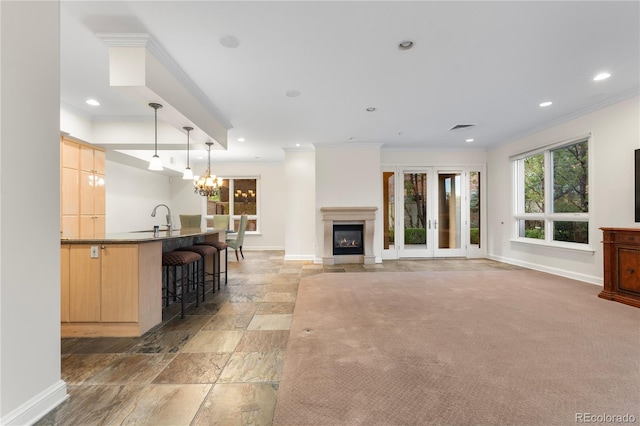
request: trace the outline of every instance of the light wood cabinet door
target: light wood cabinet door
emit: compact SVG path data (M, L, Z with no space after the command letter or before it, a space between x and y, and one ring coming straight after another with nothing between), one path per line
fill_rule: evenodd
M79 218L79 238L94 238L94 227L95 217L92 215L80 215Z
M69 321L74 322L95 322L100 321L100 282L101 258L91 258L91 245L82 245L71 245L69 253L69 302L70 306L69 313Z
M93 166L93 170L98 174L104 175L105 173L105 166L106 156L105 151L95 149L94 152Z
M94 164L94 149L88 146L84 145L80 145L80 170L84 171L93 172L95 171Z
M61 215L79 215L79 187L80 183L79 178L79 170L63 167L61 171Z
M77 143L69 140L65 138L62 138L61 145L61 166L64 167L78 169L79 167L80 149L80 145Z
M101 282L101 322L138 322L138 245L132 244L110 245L101 251L102 259Z
M70 275L70 248L68 244L63 244L61 247L61 253L60 257L61 265L61 322L69 322L69 311L70 303L69 305Z
M106 211L105 198L105 151L91 146L69 140L63 137L61 141L61 236L67 238L96 238L105 236L105 217Z
M95 174L93 184L94 182L93 189L94 192L93 197L93 213L97 215L102 215L106 214L106 207L105 202L106 198L105 187L105 174Z
M75 215L67 215L61 216L61 238L80 238L80 218L77 214Z

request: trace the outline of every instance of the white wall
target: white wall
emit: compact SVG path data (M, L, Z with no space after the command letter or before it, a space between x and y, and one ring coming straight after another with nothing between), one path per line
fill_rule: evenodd
M59 133L59 2L3 2L0 7L0 165L0 424L30 424L67 397L66 385L61 379L60 334Z
M60 131L68 134L83 141L91 141L92 135L92 123L90 119L82 114L72 110L69 106L60 107Z
M156 217L151 217L152 210L159 204L166 204L171 210L174 227L179 227L179 213L174 210L174 205L171 195L170 178L157 172L148 171L125 165L112 161L106 161L106 176L105 180L106 198L106 233L112 233L145 230L150 230L155 225L165 225L167 210L163 207L158 208Z
M315 146L316 194L315 210L316 222L316 235L315 262L321 263L324 248L322 215L319 208L326 207L378 207L376 214L376 235L374 235L374 254L377 262L381 261L381 249L382 245L379 236L382 195L380 153L380 144L319 144Z
M488 228L489 232L488 251L490 257L500 260L562 275L602 285L603 267L602 234L599 227L640 227L634 221L634 150L640 147L640 119L639 98L635 97L614 105L580 117L489 151L488 160ZM589 234L595 253L586 253L511 242L512 232L512 165L509 161L508 156L551 143L575 137L587 133L592 133L590 170L591 182L589 197L590 223Z
M286 226L285 233L285 260L315 260L315 253L314 249L316 236L315 197L315 153L311 150L304 151L288 149L285 152L285 189L287 204L285 211Z
M177 221L176 223L179 223L179 215L195 215L199 214L203 216L206 215L206 202L204 201L205 197L199 195L194 193L194 186L192 180L184 180L180 177L176 178L173 178L170 186L171 194L172 213L174 213ZM206 223L203 218L201 225L205 227Z
M381 152L381 163L385 166L393 166L397 165L410 166L457 166L486 164L487 154L485 148L475 148L470 144L469 149L461 150L426 150L422 151L392 150L383 149Z

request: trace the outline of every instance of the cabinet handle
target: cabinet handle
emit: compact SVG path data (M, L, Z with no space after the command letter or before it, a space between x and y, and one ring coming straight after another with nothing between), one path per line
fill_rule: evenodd
M627 271L630 275L631 274L634 272L634 269L630 268L628 268Z
M104 249L102 250L106 249L106 245L101 245L101 249Z

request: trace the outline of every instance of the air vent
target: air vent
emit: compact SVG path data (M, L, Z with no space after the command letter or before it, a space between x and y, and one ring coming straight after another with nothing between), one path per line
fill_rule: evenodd
M462 129L476 126L476 124L457 124L449 129L449 131Z

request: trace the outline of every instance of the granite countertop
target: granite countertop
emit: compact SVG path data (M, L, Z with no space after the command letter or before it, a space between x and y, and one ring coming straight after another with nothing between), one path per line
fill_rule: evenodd
M226 230L220 229L208 228L204 229L194 228L184 228L177 230L173 230L169 232L165 230L159 232L159 236L155 237L153 230L137 231L118 233L113 233L107 234L103 237L89 238L61 238L61 243L97 244L104 243L136 243L160 241L186 237L192 237L217 234Z

